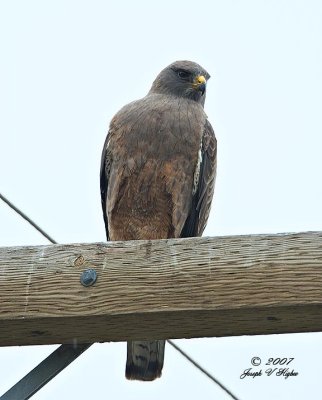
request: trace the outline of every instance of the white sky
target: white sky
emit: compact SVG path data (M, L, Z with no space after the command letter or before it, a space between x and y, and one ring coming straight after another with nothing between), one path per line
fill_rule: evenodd
M322 225L321 152L322 117L322 3L318 0L284 0L168 1L82 1L78 0L26 1L0 1L0 39L1 43L0 76L0 191L20 207L60 243L105 241L99 194L99 168L101 151L110 119L122 105L145 95L157 73L168 64L178 59L190 59L203 65L212 75L208 88L206 111L215 129L218 141L218 177L212 214L205 234L211 236L256 233L320 230ZM322 389L320 365L322 334L294 334L176 341L242 400L282 400L321 399ZM138 399L197 398L226 400L230 398L167 345L163 378L153 383L127 382L124 377L126 351L124 343L107 343L94 346L36 395L35 400L106 398ZM0 394L6 390L53 350L54 346L18 348L0 348L1 371ZM4 246L48 243L4 204L0 203L0 244ZM293 367L300 375L293 378L265 377L243 380L238 378L253 357L294 357Z

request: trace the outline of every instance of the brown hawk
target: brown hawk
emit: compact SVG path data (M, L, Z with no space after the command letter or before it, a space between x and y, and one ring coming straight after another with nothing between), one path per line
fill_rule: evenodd
M214 132L203 109L206 90L206 81L211 77L200 65L189 61L177 61L162 70L153 83L150 91L146 96L123 107L112 119L102 153L100 180L102 204L107 240L128 240L176 238L201 236L208 218L215 185L217 144ZM126 378L149 381L159 377L163 366L165 340L151 340L149 341L128 341L127 349Z

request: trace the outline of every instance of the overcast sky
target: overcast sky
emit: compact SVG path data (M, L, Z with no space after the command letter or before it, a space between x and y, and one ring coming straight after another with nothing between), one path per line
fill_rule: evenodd
M38 0L1 0L0 5L0 39L1 43L0 84L0 191L20 207L60 243L105 241L99 190L99 168L101 151L110 119L121 106L145 95L158 72L174 60L187 59L198 62L211 73L205 109L218 138L218 176L212 213L205 234L209 236L318 230L322 227L321 149L322 117L322 3L318 0L290 0L160 1ZM189 340L176 341L242 400L285 400L320 399L322 391L320 360L322 356L322 335L317 333ZM197 398L226 400L230 398L167 345L163 378L153 383L127 382L124 377L126 347L124 343L106 343L94 346L36 395L35 400L107 398L138 399ZM0 395L53 350L55 346L21 348L0 348ZM0 246L48 244L43 238L0 201ZM300 375L286 380L280 377L262 377L240 380L240 374L249 367L252 356L267 357L294 357L293 367Z

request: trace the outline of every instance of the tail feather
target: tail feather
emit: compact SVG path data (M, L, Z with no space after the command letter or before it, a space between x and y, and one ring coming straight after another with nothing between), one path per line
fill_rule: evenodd
M127 342L127 351L126 374L126 378L132 380L151 381L161 376L164 359L165 340L158 340L156 341L131 341Z

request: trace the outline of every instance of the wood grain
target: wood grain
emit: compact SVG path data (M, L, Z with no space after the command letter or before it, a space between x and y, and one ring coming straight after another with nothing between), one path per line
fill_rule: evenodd
M322 331L322 231L292 234L260 235L102 243L0 248L0 345L15 345L115 341L122 341L128 339L202 337L298 332ZM86 288L80 284L80 275L86 268L95 268L99 277L94 285Z

